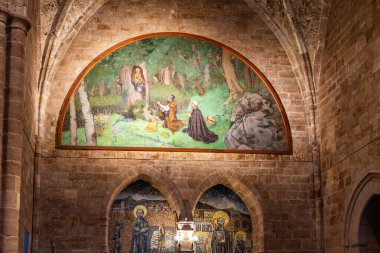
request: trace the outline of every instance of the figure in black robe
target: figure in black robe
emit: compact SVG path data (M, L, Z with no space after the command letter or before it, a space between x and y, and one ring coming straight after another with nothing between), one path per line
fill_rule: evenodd
M198 105L196 102L192 102L191 106L193 110L189 119L188 133L194 140L201 141L205 143L213 143L217 141L218 140L218 136L213 132L208 129L205 121L201 111L199 110Z
M236 244L234 249L234 253L245 253L245 247L244 243L245 243L242 237L240 235L237 239Z

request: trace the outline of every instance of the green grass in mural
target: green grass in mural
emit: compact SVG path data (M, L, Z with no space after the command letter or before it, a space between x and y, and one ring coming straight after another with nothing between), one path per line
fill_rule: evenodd
M118 106L122 107L125 105L121 96L113 95L106 95L104 96L100 96L90 97L89 100L91 107L99 107L114 106Z
M172 147L195 148L208 148L225 149L224 136L229 127L229 119L226 115L230 115L231 106L227 109L221 105L228 96L228 90L222 87L218 87L208 91L204 96L197 95L189 98L189 101L197 101L204 117L210 116L214 118L217 122L216 126L208 125L209 129L219 136L219 140L216 143L206 144L200 141L193 140L187 133L183 133L181 130L173 134L169 129L162 127L162 122L157 122L157 129L153 132L148 132L147 127L149 122L141 119L131 121L119 120L123 117L114 115L108 126L103 135L97 137L97 146L118 146L141 147L147 146L156 147ZM190 104L187 109L177 114L178 119L188 122L187 113L191 113ZM120 121L114 123L116 118Z
M87 143L84 130L83 128L78 128L77 131L77 145L86 145ZM62 145L70 145L70 131L63 131L62 134Z
M208 124L209 129L219 136L219 140L214 143L206 144L200 141L193 140L187 133L183 133L182 129L174 134L168 129L162 127L162 122L157 122L157 126L156 131L150 132L146 129L149 122L141 119L126 121L122 115L115 113L107 116L107 124L104 128L101 135L97 137L97 146L117 146L140 147L171 147L217 149L225 149L224 138L225 134L228 130L230 122L226 115L230 115L232 105L227 109L222 104L228 96L228 91L226 87L221 86L206 92L204 96L196 95L189 98L183 97L189 101L187 108L177 114L177 118L188 123L187 113L191 113L190 101L197 101L204 117L210 116L218 122L215 126ZM78 140L77 145L87 145L83 127L77 130ZM62 135L62 145L70 145L70 131L64 131ZM173 90L173 93L178 94L178 90ZM159 86L158 90L163 88ZM166 89L165 94L169 92Z

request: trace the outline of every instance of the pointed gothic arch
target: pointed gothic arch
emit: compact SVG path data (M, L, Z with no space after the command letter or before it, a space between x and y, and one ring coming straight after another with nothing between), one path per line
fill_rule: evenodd
M109 195L107 206L105 210L105 220L104 224L105 230L104 236L105 235L103 248L108 249L109 236L109 215L113 204L117 196L122 190L126 188L130 185L140 180L144 181L148 183L154 188L158 190L165 198L170 206L173 210L178 218L181 214L186 213L185 206L181 194L176 186L173 181L172 181L161 173L157 172L154 168L139 168L138 170L130 171L123 172L120 176L120 180L112 185L113 190L110 196Z
M356 186L351 196L350 201L346 209L346 214L344 222L344 247L346 253L360 253L361 247L364 246L360 240L361 238L359 234L363 213L367 205L374 196L380 196L380 173L376 171L368 173Z
M264 242L265 236L270 232L265 230L264 225L264 215L266 209L264 201L255 187L245 179L241 176L236 175L232 173L212 173L207 177L202 180L195 188L196 193L194 194L192 199L189 201L191 204L191 212L193 215L195 210L198 202L202 195L209 189L219 184L220 184L230 189L238 195L248 208L249 213L251 217L252 227L254 227L252 235L253 249L253 253L265 252L265 247Z

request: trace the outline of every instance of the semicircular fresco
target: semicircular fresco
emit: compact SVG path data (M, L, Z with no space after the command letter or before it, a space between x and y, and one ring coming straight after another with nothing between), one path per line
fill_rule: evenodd
M62 108L59 122L57 143L59 148L143 150L196 151L263 153L273 153L288 154L292 151L289 125L283 107L276 93L266 78L245 58L233 50L217 42L201 37L185 34L170 34L166 33L143 36L122 43L106 51L92 62L77 79L69 93Z

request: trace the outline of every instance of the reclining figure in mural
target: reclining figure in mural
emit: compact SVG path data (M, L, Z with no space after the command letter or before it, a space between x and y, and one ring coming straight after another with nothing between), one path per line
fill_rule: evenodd
M212 234L211 244L212 248L212 253L231 253L232 251L232 245L229 233L225 227L228 223L229 222L229 218L227 214L223 211L219 211L215 213L213 217L214 223L216 222L216 225Z
M146 213L147 215L147 210L145 206L139 205L135 207L133 211L135 218L132 225L132 236L130 253L147 253L148 251L148 232L149 228L148 223L145 218Z
M194 100L191 104L192 109L192 113L188 115L189 117L189 124L188 129L184 129L184 132L187 132L194 140L201 141L205 143L213 143L217 141L218 140L218 136L213 132L209 130L206 124L204 117L203 117L202 113L198 107L198 103Z
M156 101L156 104L159 106L160 110L159 118L164 121L162 127L167 128L169 128L173 134L182 128L185 124L185 122L178 120L176 115L177 113L177 105L175 100L175 96L171 93L168 97L166 106L165 104L164 106L160 101Z

